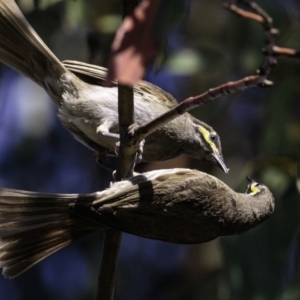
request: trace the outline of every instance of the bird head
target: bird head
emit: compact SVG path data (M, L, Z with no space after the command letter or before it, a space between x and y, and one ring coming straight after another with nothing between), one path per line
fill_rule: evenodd
M260 193L264 190L265 190L265 186L257 182L253 179L248 176L246 176L248 182L247 189L245 193L247 194L256 195Z
M199 121L200 120L194 119L197 120L194 124L194 128L196 132L196 135L198 135L200 143L204 150L205 151L204 160L211 161L217 164L225 173L229 173L229 170L226 166L223 158L221 144L219 135L218 135L214 129L203 122Z

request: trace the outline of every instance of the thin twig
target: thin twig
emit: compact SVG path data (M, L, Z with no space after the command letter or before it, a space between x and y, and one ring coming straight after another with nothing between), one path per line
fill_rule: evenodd
M296 49L282 47L276 46L274 46L273 49L274 56L286 56L291 57L300 58L300 51L294 50Z
M254 13L241 9L235 5L231 4L230 5L227 1L224 5L224 9L225 8L229 10L230 10L238 15L243 18L249 19L255 21L259 23L264 23L264 18L259 15L258 15L255 13Z
M135 135L141 135L141 139L143 139L154 131L159 127L165 124L171 120L188 111L199 106L206 104L223 95L232 94L254 86L268 87L273 85L272 81L267 80L261 76L257 75L252 75L254 76L249 76L234 82L229 82L220 86L210 89L206 92L200 95L188 98L183 101L175 107L164 114L153 120L145 124L139 126L135 128Z

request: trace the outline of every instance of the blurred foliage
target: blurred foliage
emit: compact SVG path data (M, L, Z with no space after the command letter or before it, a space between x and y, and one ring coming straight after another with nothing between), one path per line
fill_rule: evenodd
M278 58L278 65L269 77L275 84L272 88L266 89L251 88L241 93L224 97L194 111L195 115L212 125L221 136L225 160L231 170L228 176L208 164L184 160L184 164L194 168L198 167L217 176L236 190L244 191L246 187L245 176L248 175L269 186L276 199L276 211L272 218L252 231L241 236L223 238L203 245L187 246L166 244L125 235L121 254L116 299L190 299L247 300L300 299L300 243L299 224L300 206L299 199L300 181L299 172L300 112L299 107L300 83L300 61L288 58ZM173 6L173 1L163 1L165 12L161 9L159 19L160 34L168 32L167 55L165 63L157 75L150 68L147 78L172 93L179 101L193 95L199 94L214 86L255 73L262 60L261 49L263 45L264 35L258 24L237 17L222 9L222 1L216 0L177 1ZM19 0L18 2L26 13L29 21L60 59L75 59L103 65L107 62L111 42L121 19L121 1L93 0L59 1L51 0ZM300 4L297 0L280 1L262 0L258 3L272 16L275 26L281 33L277 41L279 45L300 49ZM45 283L41 284L36 295L24 287L30 281L32 286L42 282L40 272L32 270L20 279L9 283L14 286L15 299L41 299L41 293L45 293L44 299L52 299ZM96 282L95 274L100 256L96 255L95 241L90 240L81 244L82 253L90 267L90 281ZM93 299L92 292L68 296L62 299ZM19 159L14 170L22 168L28 158L19 148L19 152L24 161ZM151 165L156 168L160 166L175 166L174 162ZM68 285L61 282L60 290L69 289ZM71 260L64 262L64 268L70 268ZM5 288L0 281L0 291ZM73 161L83 159L81 155ZM182 164L176 160L176 166Z

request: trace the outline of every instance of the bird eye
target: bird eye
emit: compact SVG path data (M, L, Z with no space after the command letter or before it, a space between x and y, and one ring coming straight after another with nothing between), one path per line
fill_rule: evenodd
M215 142L217 139L217 135L213 133L210 133L209 137L211 141Z

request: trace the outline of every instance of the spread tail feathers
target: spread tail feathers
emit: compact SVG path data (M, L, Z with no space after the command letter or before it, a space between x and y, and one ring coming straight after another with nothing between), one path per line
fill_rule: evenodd
M57 83L54 83L50 76L57 79L63 74L67 72L65 68L62 64L43 42L25 18L20 10L13 0L0 0L0 61L10 66L31 79L46 89L49 94L55 95L57 87Z
M75 202L80 196L73 194L43 194L31 192L6 189L0 189L0 233L2 237L0 240L0 267L3 268L3 276L10 278L15 277L51 254L69 244L74 240L100 229L100 226L75 217L70 217L69 205ZM85 196L92 199L93 195Z

